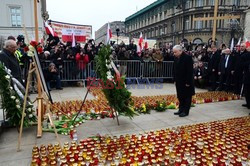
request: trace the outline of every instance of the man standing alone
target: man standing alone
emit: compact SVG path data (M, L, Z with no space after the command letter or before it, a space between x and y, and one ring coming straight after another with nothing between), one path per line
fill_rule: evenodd
M193 66L193 62L192 57L186 54L183 50L182 46L176 44L173 48L173 52L175 57L174 66L174 80L176 87L177 93L177 97L179 101L179 111L173 114L178 115L180 116L178 117L184 117L189 115L189 111L191 106L192 98L192 97L195 93L194 87Z

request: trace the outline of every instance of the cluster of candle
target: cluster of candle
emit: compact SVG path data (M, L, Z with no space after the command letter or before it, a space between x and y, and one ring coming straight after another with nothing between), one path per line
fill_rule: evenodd
M112 112L111 107L109 106L104 94L101 89L91 89L91 93L97 98L93 100L86 100L86 101L82 108L82 112L87 113L85 114L95 113L95 114L108 116L110 117L109 113ZM161 102L165 102L168 105L174 104L178 106L179 103L177 98L176 95L159 95L157 96L146 96L140 97L132 96L132 98L134 105L135 109L137 109L141 108L143 104L147 104L148 107L154 109L157 105L157 101ZM217 92L208 92L196 93L192 100L193 104L197 104L222 101L235 100L239 99L239 96L232 93L223 92L219 92L215 91ZM56 102L54 104L55 108L59 108L54 110L57 115L68 114L66 115L70 116L78 112L82 104L80 100L74 100L76 101ZM59 110L61 111L56 111Z
M32 166L43 165L77 166L84 165L100 165L121 166L160 165L171 165L180 166L191 165L195 166L216 165L224 166L228 165L235 166L244 166L250 164L249 158L250 152L248 148L250 137L250 117L241 117L222 121L218 121L178 127L170 129L152 131L137 135L122 135L118 137L102 136L81 140L79 142L73 141L69 145L68 141L61 146L57 144L54 145L50 144L46 147L45 145L38 146L34 146L32 152Z

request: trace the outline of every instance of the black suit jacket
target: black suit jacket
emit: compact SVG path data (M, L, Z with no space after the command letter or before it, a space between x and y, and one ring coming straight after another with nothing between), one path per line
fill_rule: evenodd
M225 68L226 58L225 60L226 56L224 55L222 55L219 63L218 72L221 72L221 74L226 74L224 73L234 71L235 61L235 57L231 55L230 55L228 60L227 69Z
M214 68L216 72L218 69L218 67L220 59L220 54L217 50L213 55L213 53L209 56L208 67L208 72L211 73Z
M241 56L241 65L243 69L244 75L244 84L246 84L250 85L250 52L246 52L245 54Z
M11 70L11 72L12 76L18 80L19 82L23 84L22 78L21 69L19 65L19 63L17 59L14 54L13 54L9 51L5 49L3 49L0 53L0 62L2 62L7 68Z
M178 98L182 98L189 97L195 94L194 85L193 66L193 62L192 57L188 55L183 52L180 58L175 58L174 65L174 80L176 83L177 96ZM186 84L189 85L187 88Z

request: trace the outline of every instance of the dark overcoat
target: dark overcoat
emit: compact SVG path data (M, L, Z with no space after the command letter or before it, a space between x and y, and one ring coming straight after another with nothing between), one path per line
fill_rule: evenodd
M195 94L194 83L193 66L193 62L192 57L188 55L183 52L180 58L175 58L174 65L174 80L176 84L177 96L179 98L184 98L189 97ZM189 85L188 87L185 85Z

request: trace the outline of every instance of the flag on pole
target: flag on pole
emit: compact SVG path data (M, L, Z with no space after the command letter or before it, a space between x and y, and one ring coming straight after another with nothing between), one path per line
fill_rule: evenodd
M237 45L240 45L241 41L241 37L238 41Z
M234 47L234 38L232 38L230 48L231 51L233 51Z
M72 47L75 47L76 45L75 36L73 32L72 34Z
M148 49L148 42L146 36L145 38L144 41L145 39L144 44L144 49Z
M51 26L46 22L48 21L45 21L44 24L46 33L49 35L51 34L53 37L57 36L56 32L55 32Z
M248 41L248 40L245 36L245 40L246 48L250 47L250 41Z
M109 42L112 37L112 32L110 28L110 24L108 23L107 29L107 33L106 44L109 44Z
M141 52L143 48L142 46L143 40L143 36L141 31L140 33L140 37L138 42L139 48L138 52Z

